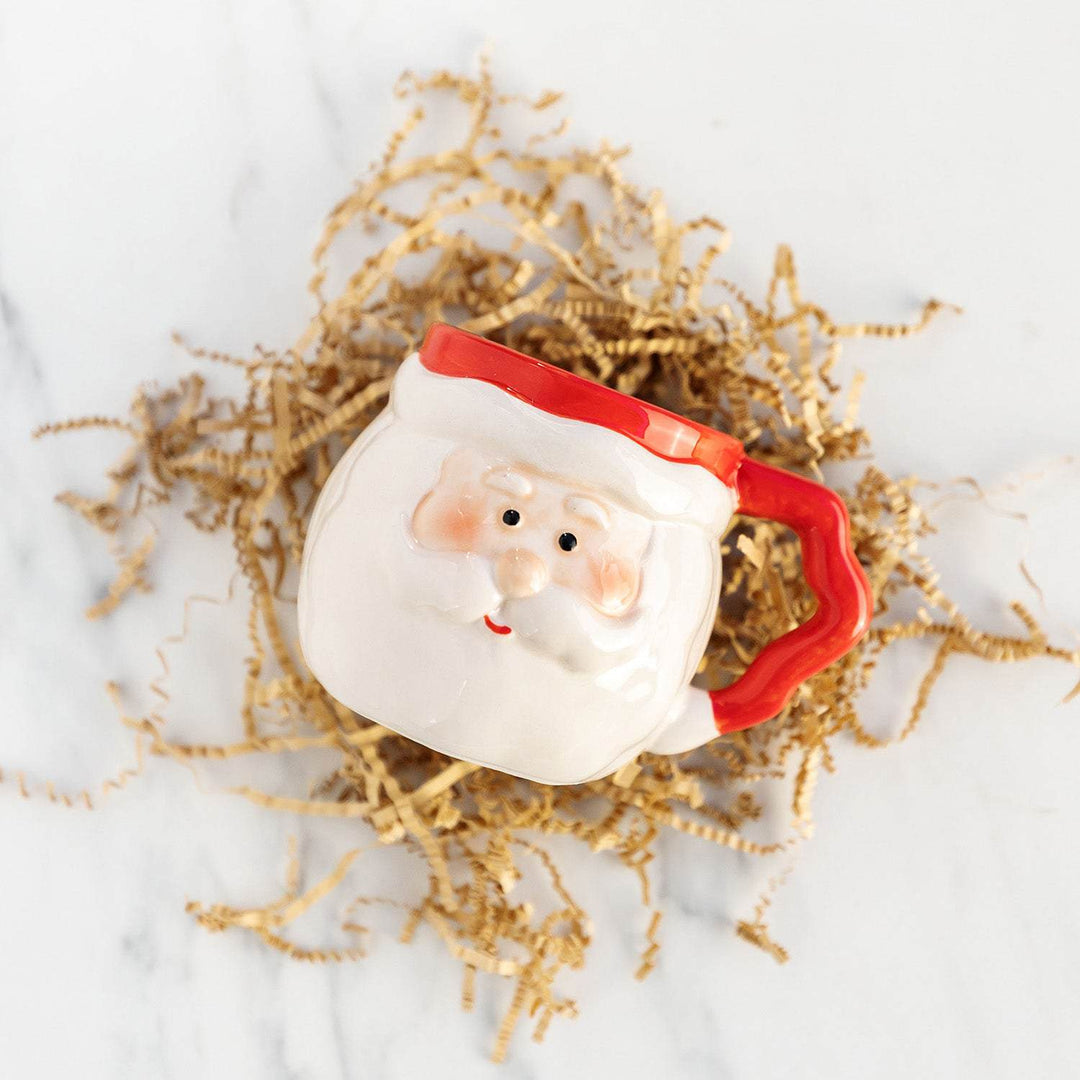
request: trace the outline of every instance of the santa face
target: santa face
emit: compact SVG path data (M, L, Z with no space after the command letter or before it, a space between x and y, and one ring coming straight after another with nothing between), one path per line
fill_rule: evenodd
M547 783L576 783L607 774L648 746L684 749L715 734L705 693L687 690L711 627L720 580L716 535L696 524L651 515L591 481L573 479L574 458L555 456L567 443L561 422L541 414L542 440L521 424L535 411L486 386L424 374L407 363L398 377L391 406L350 449L327 482L309 528L299 595L301 648L313 673L335 698L365 716L446 754ZM566 433L581 462L609 461L624 441L592 425L578 424ZM486 419L492 431L448 438L446 382L469 396L469 415ZM694 725L691 739L665 736L693 702ZM419 403L429 403L433 419L418 414Z
M639 642L642 620L635 617L645 554L652 530L649 520L595 493L540 473L526 465L493 460L473 448L460 447L445 458L437 483L422 499L411 517L412 533L423 549L477 556L485 565L474 567L479 575L488 570L498 594L497 608L480 614L486 629L499 636L519 635L524 643L575 669L596 671L612 666L626 650ZM453 612L467 611L465 584L461 596L451 598Z

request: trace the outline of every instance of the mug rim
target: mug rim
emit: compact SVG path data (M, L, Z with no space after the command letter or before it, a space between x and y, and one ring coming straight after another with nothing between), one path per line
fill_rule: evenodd
M432 373L450 377L469 378L490 384L545 412L606 428L628 437L657 456L673 462L702 466L730 487L746 454L743 444L734 437L670 411L446 323L433 322L418 353L421 364Z

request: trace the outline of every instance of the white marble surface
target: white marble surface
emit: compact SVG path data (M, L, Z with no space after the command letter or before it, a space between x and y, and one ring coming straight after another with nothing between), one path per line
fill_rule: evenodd
M854 347L848 355L869 373L864 409L886 469L941 478L977 475L988 487L1050 468L995 505L1028 510L1026 523L967 501L942 507L934 550L949 588L985 627L1012 628L1006 601L1022 597L1066 644L1080 625L1080 466L1052 463L1080 449L1075 99L1079 21L1074 5L955 2L771 4L548 1L541 27L527 5L103 0L93 5L5 0L0 8L0 241L2 472L0 766L78 787L112 771L126 748L101 687L109 675L134 685L157 671L151 644L179 626L179 594L169 581L96 629L80 618L107 578L100 543L49 498L57 487L94 478L110 440L79 437L29 444L35 423L77 413L119 411L138 379L171 380L187 368L168 332L229 350L289 341L305 319L306 256L323 213L376 153L397 113L387 90L402 67L465 66L490 42L497 74L512 89L566 88L581 136L635 143L634 176L666 187L678 213L716 212L735 230L729 276L760 285L776 241L793 243L810 293L843 317L901 319L928 293L965 305L915 342ZM575 885L601 926L587 969L568 983L583 1005L579 1021L554 1024L541 1047L520 1033L501 1072L485 1060L506 990L484 988L474 1016L458 1012L459 969L429 933L403 948L388 923L361 964L323 968L293 965L236 932L211 938L183 910L185 898L253 904L273 896L286 835L300 830L311 865L328 869L330 846L311 831L223 796L204 797L186 771L160 763L98 813L66 812L0 787L0 1070L12 1077L647 1077L1067 1077L1080 1062L1080 861L1076 856L1080 704L1058 707L1077 675L1051 663L992 669L962 658L943 680L921 731L900 748L879 756L847 748L818 797L819 832L774 908L773 926L794 957L784 968L734 938L731 925L765 871L690 842L665 842L656 872L667 911L659 968L644 985L631 979L645 924L630 881L568 854ZM176 708L191 726L214 731L236 694L225 626L203 613L195 657L183 661L199 694ZM872 702L879 729L889 729L912 697L912 672L898 665ZM210 547L170 540L163 555L221 591ZM402 866L365 862L363 886L391 892ZM1044 609L1017 567L1022 558L1049 598Z

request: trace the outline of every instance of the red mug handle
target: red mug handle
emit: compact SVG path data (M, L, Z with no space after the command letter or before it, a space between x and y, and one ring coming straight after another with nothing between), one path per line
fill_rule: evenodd
M738 679L729 686L710 692L714 718L720 734L741 730L778 715L804 680L824 669L849 650L864 635L872 615L873 601L870 585L851 547L849 518L843 500L832 490L790 472L744 457L735 477L739 513L776 521L791 527L800 540L804 576L817 598L817 609L809 620L766 646Z

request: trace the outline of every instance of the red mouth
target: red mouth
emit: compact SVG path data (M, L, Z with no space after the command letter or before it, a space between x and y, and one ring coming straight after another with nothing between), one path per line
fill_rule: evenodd
M488 628L494 633L500 635L505 635L511 633L511 628L508 626L501 625L494 622L489 615L484 615L484 621Z

